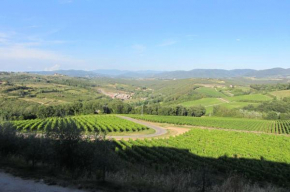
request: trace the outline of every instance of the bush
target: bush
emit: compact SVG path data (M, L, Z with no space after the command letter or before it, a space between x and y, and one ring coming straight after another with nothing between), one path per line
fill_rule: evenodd
M18 152L21 146L19 144L20 138L17 138L16 132L16 128L10 123L8 122L0 123L0 154L6 156L14 154Z
M70 173L73 178L83 177L86 174L94 175L99 179L105 181L107 172L112 171L119 170L120 159L114 152L114 146L111 141L106 141L101 137L96 136L93 141L91 138L84 138L81 134L81 129L78 129L76 124L73 120L58 128L52 130L48 130L44 135L38 135L35 133L28 133L24 134L17 132L15 128L9 123L0 123L0 158L7 158L13 156L26 161L29 166L35 167L36 165L43 166L47 166L60 171L64 171L66 173Z
M270 112L268 112L264 118L264 119L271 120L275 120L279 119L279 116L276 112L272 111Z

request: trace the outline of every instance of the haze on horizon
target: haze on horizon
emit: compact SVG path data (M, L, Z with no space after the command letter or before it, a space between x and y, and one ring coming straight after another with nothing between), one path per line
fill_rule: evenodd
M187 0L176 1L172 0L146 1L120 0L103 1L83 0L62 0L42 1L32 0L26 1L14 0L0 2L0 71L34 71L67 69L88 70L103 69L136 70L156 70L161 71L202 69L265 69L278 67L290 68L290 1L284 0L279 1L271 0L248 0L240 1L218 0L193 1Z

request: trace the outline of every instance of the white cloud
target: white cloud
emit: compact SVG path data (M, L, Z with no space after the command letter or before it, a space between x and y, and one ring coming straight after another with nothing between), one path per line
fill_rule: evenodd
M237 42L238 40L238 42L242 40L240 39L236 39Z
M161 47L173 45L177 43L177 41L173 40L165 40L167 41L164 41L160 44L157 45Z
M56 64L56 65L43 69L46 71L55 71L60 69L60 65Z

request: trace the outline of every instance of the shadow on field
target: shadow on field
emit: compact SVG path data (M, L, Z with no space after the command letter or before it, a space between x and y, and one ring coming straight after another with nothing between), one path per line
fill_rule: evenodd
M186 172L192 170L200 170L205 173L216 173L237 174L253 181L267 182L284 187L290 187L290 164L268 161L261 157L261 160L240 158L236 155L233 157L223 156L216 158L202 157L191 153L186 149L180 149L165 147L154 147L134 146L118 153L131 162L139 164L144 163L155 168L156 170L165 171L185 170Z
M184 192L191 191L230 191L223 188L213 188L216 186L222 186L229 175L240 175L253 181L267 182L288 188L290 185L290 164L267 161L262 156L260 160L238 158L238 155L231 157L224 156L216 159L194 155L189 150L166 147L149 147L142 145L131 144L129 140L126 145L121 145L120 141L110 140L105 140L101 135L95 135L95 139L88 138L84 138L80 131L74 123L59 129L48 130L43 137L37 137L37 133L32 133L29 135L18 132L12 124L6 123L0 126L0 166L5 167L12 167L17 171L25 170L23 172L27 176L37 172L36 178L47 176L57 181L61 177L77 183L85 182L84 185L94 188L96 187L113 188L112 190L125 191L133 188L137 191L164 191L180 191ZM239 178L229 182L230 185L235 185L235 189L240 189L247 186L242 184ZM242 190L231 190L237 192L250 191L246 189Z

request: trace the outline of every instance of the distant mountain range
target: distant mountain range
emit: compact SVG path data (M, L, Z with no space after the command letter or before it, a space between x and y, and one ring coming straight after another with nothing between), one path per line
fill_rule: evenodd
M154 77L154 76L159 74L163 72L161 71L155 71L151 70L137 71L119 70L105 70L99 69L101 70L94 70L93 72L97 74L100 74L105 76L121 78L143 78Z
M67 70L47 71L29 72L32 73L46 75L60 74L75 77L87 77L91 78L98 77L124 78L147 78L170 79L174 79L197 78L227 78L244 77L267 78L290 78L290 69L278 68L274 68L272 69L261 70L245 69L226 70L220 69L196 69L188 71L154 71L150 70L142 71L115 70L96 70L92 71L74 70Z

